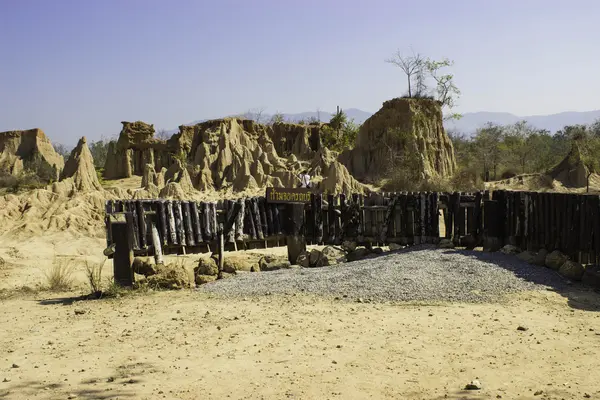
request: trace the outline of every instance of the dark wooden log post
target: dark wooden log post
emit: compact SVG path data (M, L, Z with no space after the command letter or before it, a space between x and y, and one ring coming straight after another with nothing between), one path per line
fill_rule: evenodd
M265 201L264 203L264 207L266 215L266 235L267 237L271 237L276 234L275 233L273 217L273 206Z
M110 219L110 215L113 214L114 210L114 205L112 200L108 200L105 204L105 226L106 230L107 246L108 247L113 243L112 238L112 234L110 225L111 225Z
M213 233L210 228L209 216L210 210L208 204L205 202L201 202L199 205L199 212L200 212L203 236L204 241L208 242L212 241L213 237Z
M253 215L253 207L251 199L247 198L245 201L245 226L247 227L250 237L254 240L258 239L258 237L255 225L255 219Z
M276 235L281 235L282 233L282 223L280 210L277 204L271 204L271 206L273 214L273 219L274 231Z
M268 234L268 223L265 205L266 201L265 197L259 197L256 199L259 212L259 218L261 226L261 230L263 235L263 239L267 239L269 235Z
M226 215L227 220L233 219L232 226L235 222L236 210L239 206L234 206L238 203L228 199L225 203ZM230 229L225 229L225 239L226 243L234 243L235 239L235 232L232 228Z
M287 248L288 252L288 259L291 264L296 264L297 262L298 256L306 250L306 242L303 230L304 226L304 211L305 205L297 203L286 204L286 228L285 226Z
M217 279L223 279L224 255L224 238L223 223L218 223L217 232L218 261L218 272Z
M460 214L460 202L461 192L455 192L451 195L450 199L453 224L454 231L453 232L453 242L457 247L460 243L460 236L461 218L464 222L464 212L462 216Z
M504 216L498 212L499 206L499 202L496 200L486 200L484 203L484 210L483 208L484 216L484 230L483 247L484 251L498 251L502 246L500 237L498 236L500 231L500 225L504 223L502 217Z
M192 217L191 213L190 204L188 201L182 201L181 203L184 229L186 236L186 242L188 246L195 246L194 233L194 228L192 225Z
M136 213L136 221L139 231L138 246L141 250L147 248L147 226L144 209L141 201L138 200L134 202Z
M336 244L336 222L337 218L336 214L335 197L333 194L329 194L327 199L328 203L328 238L327 240L329 244Z
M244 238L244 227L245 205L245 200L241 198L237 200L239 209L240 209L238 213L236 218L235 229L235 237L236 241L242 241Z
M166 212L168 221L169 235L171 243L177 245L178 243L177 232L176 228L175 217L173 209L173 205L171 200L167 200L166 203Z
M157 200L157 209L159 225L162 236L162 244L167 246L168 242L168 235L169 235L168 231L167 212L165 208L165 200Z
M151 222L151 231L152 245L154 252L154 258L156 264L163 264L163 258L161 242L158 229L155 222Z
M196 243L199 244L203 242L204 240L202 233L202 229L200 212L198 208L198 204L194 201L190 201L190 211L195 235Z
M439 193L435 192L432 195L431 203L432 211L432 225L433 243L435 244L439 243L440 238L439 219L440 214L439 203Z
M259 240L264 240L264 235L263 228L261 220L260 212L257 198L255 197L251 199L252 211L252 216L253 218L257 236Z
M175 201L173 205L175 217L175 222L178 240L180 245L185 249L186 244L186 240L185 229L183 221L183 217L181 201Z
M388 240L388 236L390 231L392 230L395 216L395 212L398 201L398 197L396 195L394 198L390 199L389 203L388 203L381 233L380 241L385 244Z
M315 242L319 244L323 243L324 230L323 223L323 198L321 193L314 195L315 203L314 201L315 223Z
M125 287L132 287L134 280L134 274L132 266L134 256L133 252L132 233L134 230L134 222L132 213L127 213L125 222L112 222L112 228L113 238L115 245L115 252L113 256L113 269L114 281L117 285Z
M346 199L346 195L343 193L339 195L340 219L340 230L338 234L338 241L343 242L346 236L346 232L348 223L348 205Z

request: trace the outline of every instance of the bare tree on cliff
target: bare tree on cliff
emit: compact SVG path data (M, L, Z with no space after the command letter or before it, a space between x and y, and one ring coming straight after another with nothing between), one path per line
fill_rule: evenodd
M167 140L171 137L166 129L159 129L156 133L156 137L161 140Z
M400 50L399 50L390 58L384 61L398 67L406 74L408 86L408 97L413 97L412 88L412 83L413 79L416 79L417 87L417 92L424 90L424 78L423 73L426 60L424 57L419 54L412 51L412 55L404 56ZM419 93L420 96L423 93Z
M398 50L392 58L385 61L398 67L406 74L408 83L408 98L434 97L443 104L441 106L451 109L455 106L455 102L460 95L460 91L454 82L454 75L446 73L441 73L441 69L452 66L454 62L446 58L439 61L432 60L412 51L412 55L405 56ZM452 118L458 119L462 116L457 113L451 113L445 119ZM435 85L435 96L432 96L428 80Z

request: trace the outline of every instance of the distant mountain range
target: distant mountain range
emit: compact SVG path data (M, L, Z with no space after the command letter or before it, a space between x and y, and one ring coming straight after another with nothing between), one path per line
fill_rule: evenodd
M580 112L565 112L547 115L519 116L510 113L496 112L481 112L465 113L461 119L457 120L450 120L445 122L445 129L468 135L472 135L479 128L490 122L500 125L509 125L524 120L533 126L539 129L545 129L553 133L568 125L584 124L588 124L592 123L600 118L600 110ZM320 112L313 111L299 113L283 114L285 120L292 122L320 117L321 122L326 122L330 120L333 114L329 112L322 111ZM372 115L372 113L354 108L343 110L350 119L354 119L354 123L361 124ZM265 122L269 121L273 115L269 114L262 114L260 119ZM207 120L205 119L191 122L184 125L193 125ZM172 133L179 132L176 128Z

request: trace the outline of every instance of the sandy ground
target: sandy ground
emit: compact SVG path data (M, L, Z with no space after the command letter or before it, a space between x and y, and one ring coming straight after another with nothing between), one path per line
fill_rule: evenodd
M114 299L76 300L84 292L82 279L69 293L27 292L18 288L43 282L42 273L51 265L54 252L60 257L74 257L78 279L84 276L81 260L97 258L104 246L103 240L55 236L55 248L40 238L23 244L2 240L0 254L7 262L0 270L2 288L0 304L0 399L164 399L491 399L557 399L600 398L600 383L597 372L600 368L600 295L575 285L568 294L548 291L514 294L499 304L367 304L304 296L269 296L239 300L219 298L189 290L174 292L146 292ZM481 391L463 391L464 384L478 378L483 387ZM528 327L526 331L516 330L521 325Z

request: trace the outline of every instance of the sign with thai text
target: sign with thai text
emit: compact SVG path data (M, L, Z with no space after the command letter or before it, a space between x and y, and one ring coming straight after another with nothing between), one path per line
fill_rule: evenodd
M311 190L308 188L280 188L266 187L266 198L267 202L272 203L306 203L310 202L311 198Z

